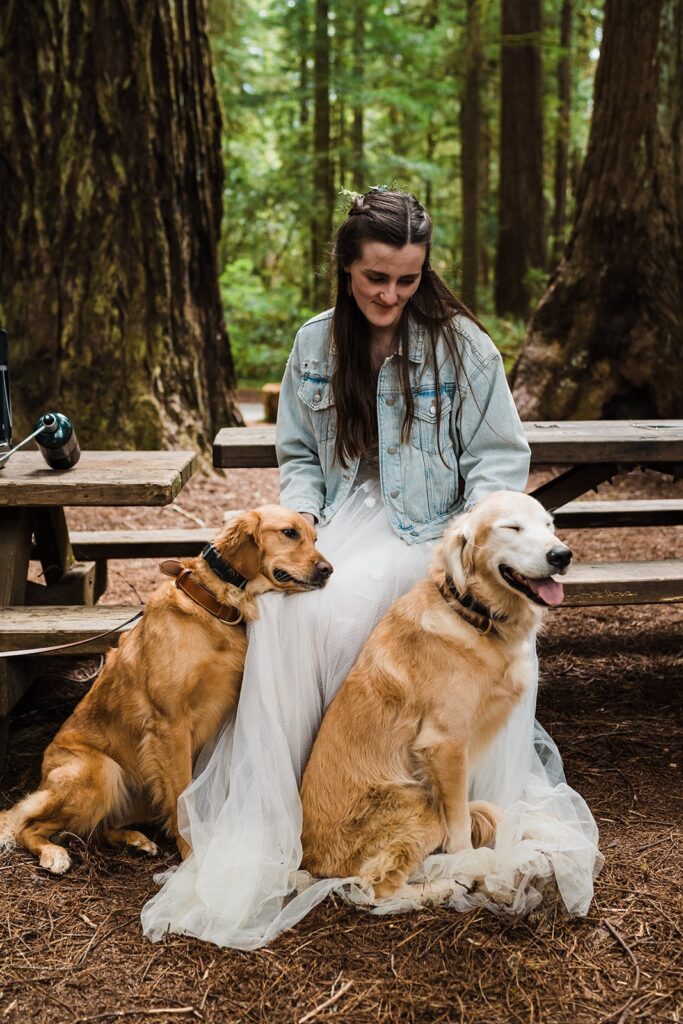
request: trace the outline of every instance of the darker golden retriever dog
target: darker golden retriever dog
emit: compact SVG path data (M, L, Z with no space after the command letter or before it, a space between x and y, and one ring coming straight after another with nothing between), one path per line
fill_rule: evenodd
M378 900L397 893L428 854L441 850L452 853L492 841L500 814L496 807L482 802L468 803L468 779L472 762L502 726L532 680L530 646L546 606L562 603L563 587L550 574L566 572L572 553L554 536L551 516L535 499L515 492L496 492L450 524L427 578L396 602L374 631L325 716L302 780L303 826L303 867L320 877L360 876L362 886Z
M257 617L256 596L268 590L301 591L323 587L333 569L315 548L316 531L302 516L283 507L270 505L243 514L230 522L198 558L164 562L161 568L176 580L163 583L150 598L140 623L123 636L119 646L108 653L101 675L45 751L39 788L0 816L0 845L20 845L38 856L41 867L60 875L70 868L69 854L51 838L64 830L87 838L96 830L107 842L135 847L153 854L157 849L146 836L127 827L131 822L160 821L185 857L189 849L178 831L176 806L179 795L191 780L194 757L234 708L238 698L247 641L244 622Z

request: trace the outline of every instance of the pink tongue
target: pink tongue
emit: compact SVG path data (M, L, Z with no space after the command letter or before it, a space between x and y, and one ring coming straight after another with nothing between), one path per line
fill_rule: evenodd
M534 580L526 578L526 585L543 600L548 606L558 606L562 603L564 596L564 592L562 584L549 577L547 578Z

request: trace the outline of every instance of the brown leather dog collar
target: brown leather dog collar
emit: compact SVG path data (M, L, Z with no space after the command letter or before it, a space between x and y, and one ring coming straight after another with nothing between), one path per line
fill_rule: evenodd
M229 625L237 625L243 621L243 613L233 606L221 603L210 591L193 576L192 569L185 567L181 562L171 559L160 563L160 570L165 574L175 578L175 586L182 591L193 601L222 622Z

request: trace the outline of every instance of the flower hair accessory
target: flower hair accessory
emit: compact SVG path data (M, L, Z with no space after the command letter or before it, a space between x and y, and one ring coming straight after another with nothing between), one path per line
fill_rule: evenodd
M371 207L365 205L365 201L371 194L384 193L389 191L388 185L376 185L370 187L365 194L355 193L345 193L351 196L352 204L348 212L348 216L361 215L369 215L371 212Z

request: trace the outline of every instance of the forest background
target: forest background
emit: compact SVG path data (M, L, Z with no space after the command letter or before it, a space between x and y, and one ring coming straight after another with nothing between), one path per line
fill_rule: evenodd
M671 417L681 413L683 322L683 0L429 0L46 0L39 7L12 2L0 7L0 324L11 332L16 434L50 405L72 413L87 447L160 448L184 440L206 452L217 429L241 422L234 387L279 379L298 325L334 302L328 270L329 241L354 192L382 185L413 191L427 206L435 223L434 266L467 304L479 314L505 355L522 419Z
M483 318L510 366L523 339L530 303L540 297L571 226L579 171L588 140L594 77L602 32L603 4L546 0L535 21L532 3L524 43L533 45L541 106L514 112L530 149L540 142L543 168L539 199L531 208L540 223L532 229L542 238L536 264L523 268L527 297L521 305L495 287L500 222L501 15L499 3L441 4L437 0L377 2L290 0L285 2L212 0L210 26L215 71L224 115L223 158L226 170L223 241L221 245L221 286L238 378L247 387L280 377L297 327L330 301L323 264L329 233L349 207L349 192L384 184L414 192L427 207L435 224L434 266L454 290ZM463 162L463 144L473 86L476 95L477 158L473 170ZM463 226L474 217L476 230L467 237ZM325 162L322 174L314 175L319 162Z

